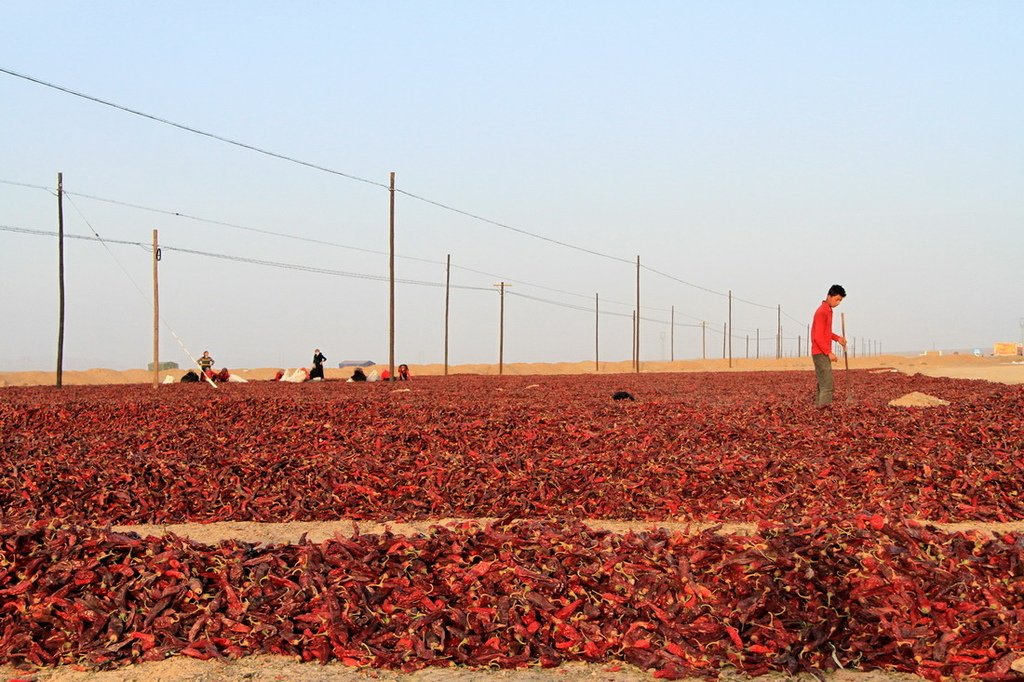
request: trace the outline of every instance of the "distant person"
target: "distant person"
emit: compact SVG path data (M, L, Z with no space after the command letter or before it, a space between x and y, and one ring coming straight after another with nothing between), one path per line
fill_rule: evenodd
M202 356L198 359L198 364L203 374L208 375L214 364L214 359L210 356L209 351L204 351Z
M323 364L327 359L318 348L314 350L313 360L313 366L309 374L309 378L312 380L318 379L323 381L324 377L324 369Z
M380 375L380 379L383 381L389 381L391 378L391 374L389 370L387 369L383 369Z
M815 369L817 384L815 403L816 407L824 407L832 403L834 386L831 363L837 360L832 348L833 340L846 348L847 342L844 337L834 334L832 330L833 309L841 303L847 294L841 285L835 284L829 288L827 296L814 313L811 330L811 340L812 358Z
M365 373L361 367L356 367L349 381L358 382L363 382L367 381L367 377Z
M403 363L399 365L397 372L399 381L407 381L410 379L410 375L408 365Z

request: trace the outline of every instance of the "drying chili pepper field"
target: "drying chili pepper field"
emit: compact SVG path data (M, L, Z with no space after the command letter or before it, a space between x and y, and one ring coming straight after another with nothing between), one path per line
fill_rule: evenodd
M0 397L0 663L30 666L79 665L98 670L173 656L217 659L267 653L401 671L449 665L511 667L578 661L632 663L662 678L715 677L724 665L752 674L856 668L913 672L925 678L1015 679L1024 648L1024 533L997 525L1024 520L1024 386L856 371L844 374L832 409L819 411L809 404L813 377L803 372L715 373L538 377L425 377L409 383L187 385L3 389ZM426 521L452 517L483 520L416 534L364 533L313 543L259 545L238 540L209 545L170 534L153 537L112 531L113 525L232 521ZM935 408L889 406L892 399L917 391L951 403ZM643 530L619 534L585 524L598 519L639 522ZM932 525L964 521L996 524L986 531L948 532ZM754 523L749 532L726 533L719 522ZM690 533L658 528L668 522L694 522ZM628 391L636 400L612 400L617 391Z

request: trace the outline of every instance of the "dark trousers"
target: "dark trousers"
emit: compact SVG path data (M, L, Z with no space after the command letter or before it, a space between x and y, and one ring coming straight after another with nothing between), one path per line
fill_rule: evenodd
M817 389L815 403L816 407L823 407L832 403L834 386L832 368L832 363L828 355L822 354L816 354L812 356L814 364L817 383Z

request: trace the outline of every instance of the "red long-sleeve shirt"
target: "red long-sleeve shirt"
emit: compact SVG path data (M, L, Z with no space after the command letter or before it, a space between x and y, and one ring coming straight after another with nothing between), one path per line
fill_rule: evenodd
M833 309L825 300L821 304L814 313L811 332L812 355L820 354L831 355L832 341L839 341L841 337L832 332Z

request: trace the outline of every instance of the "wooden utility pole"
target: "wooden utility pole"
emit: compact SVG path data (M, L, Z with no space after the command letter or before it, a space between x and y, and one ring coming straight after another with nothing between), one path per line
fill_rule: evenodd
M755 358L759 360L759 349L760 345L759 334L759 328L756 328L756 335Z
M153 289L153 387L157 388L159 384L160 361L159 358L159 299L158 276L158 262L160 259L160 252L158 246L158 233L157 229L152 229L152 265Z
M390 248L389 261L389 375L394 382L395 378L395 172L391 172L389 193L390 197L389 234L389 244Z
M505 288L509 285L503 281L493 286L499 287L500 308L499 321L499 375L503 375L503 348L504 326L504 300Z
M446 264L445 310L444 329L444 375L448 376L449 366L449 314L450 292L450 277L451 257L448 253Z
M706 352L706 321L701 321L702 337L702 359L707 359Z
M732 351L732 294L730 289L728 292L729 297L728 300L728 357L729 361L728 365L731 369L733 356Z
M728 324L726 321L723 325L723 359L726 359L727 355L727 347L726 349L728 330Z
M745 358L749 360L749 333L747 333L746 336Z
M64 257L63 201L62 173L58 172L58 248L59 314L56 377L56 387L62 387L62 375L65 311Z
M595 293L595 372L599 372L599 293Z
M636 317L635 334L636 338L635 345L636 349L635 370L638 374L640 371L640 326L641 316L640 293L640 257L638 254L636 262L636 296L637 300L636 305Z
M781 360L782 354L782 341L781 318L781 303L778 306L777 338L776 358Z

